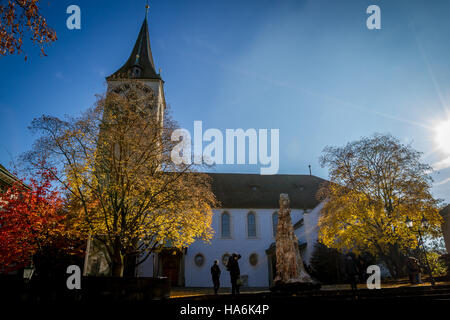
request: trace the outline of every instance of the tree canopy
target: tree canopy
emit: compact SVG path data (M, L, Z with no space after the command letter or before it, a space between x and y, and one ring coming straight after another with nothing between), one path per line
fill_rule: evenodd
M327 246L343 251L352 251L356 253L367 252L384 260L393 276L401 273L401 255L418 246L418 230L429 236L439 236L442 219L438 212L439 200L434 199L431 193L432 179L430 175L431 167L421 162L421 153L390 135L375 134L375 135L352 142L343 147L326 147L321 158L321 165L329 168L330 182L323 186L319 192L319 197L325 202L319 222L319 239ZM413 228L407 228L407 218L413 222ZM422 221L427 221L427 227L422 226Z
M19 54L23 52L22 47L25 36L29 34L32 41L39 46L42 55L46 55L44 49L44 45L52 42L57 39L55 31L47 25L46 19L42 16L40 8L40 0L8 0L0 2L0 55L15 54Z
M52 186L53 177L48 170L39 170L37 176L30 179L29 187L21 181L16 182L0 195L0 269L7 271L19 269L32 263L34 255L43 253L49 247L59 248L69 254L77 254L76 241L81 237L82 231L77 226L76 219L72 219L64 208L64 200L59 191Z
M30 153L24 156L30 163L46 154L47 169L53 172L51 167L59 166L61 170L53 174L68 192L71 210L80 211L92 237L104 244L115 276L123 275L124 258L138 255L138 264L142 262L154 251L169 243L174 248L186 247L199 237L205 240L211 239L212 231L210 226L215 197L211 190L208 176L198 172L194 166L173 164L170 153L176 142L171 142L171 133L177 126L166 109L158 115L158 103L152 89L139 82L125 82L111 89L105 97L99 97L98 103L79 117L62 120L55 117L43 116L33 121L31 128L41 134Z

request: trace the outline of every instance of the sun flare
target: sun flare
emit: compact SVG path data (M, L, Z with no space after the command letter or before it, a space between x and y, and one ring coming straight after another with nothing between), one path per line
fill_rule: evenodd
M435 131L435 140L439 149L447 154L450 154L450 119L449 119L445 121L436 126Z

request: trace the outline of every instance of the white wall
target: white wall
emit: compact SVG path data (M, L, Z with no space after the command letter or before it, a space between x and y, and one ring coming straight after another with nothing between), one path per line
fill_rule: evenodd
M444 221L442 225L442 228L445 245L448 254L449 252L450 254L450 214L449 212L445 212L443 215Z
M153 270L155 262L154 260L156 256L155 254L151 254L143 263L139 265L136 272L136 276L139 277L151 277L155 276Z
M222 272L221 279L221 286L230 287L230 280L229 275L222 263L222 256L226 253L231 254L234 252L240 253L242 257L239 261L241 275L248 275L248 285L251 287L265 287L269 286L269 274L267 257L265 252L275 240L272 229L272 214L279 209L222 209L214 210L212 222L212 226L215 231L214 237L209 244L201 241L196 241L188 248L185 263L185 278L187 287L202 287L211 286L211 282L210 269L215 259L219 260ZM220 233L221 231L220 221L221 215L226 210L231 216L231 238L227 239L222 238ZM256 214L257 238L247 238L247 214L251 211ZM292 223L296 223L303 215L302 210L291 210ZM194 262L194 257L199 253L203 254L205 258L205 263L200 267L196 266ZM249 258L252 253L258 254L258 265L252 266L249 262ZM301 235L300 241L305 241Z
M185 258L185 287L210 287L212 284L210 272L210 268L216 259L220 261L221 275L221 287L230 287L230 279L229 274L222 262L222 256L226 253L231 254L235 251L243 256L239 261L241 275L248 275L248 286L253 287L269 287L269 268L266 251L275 240L272 227L272 214L279 209L213 209L212 228L216 231L209 244L199 240L194 242L187 250ZM323 204L319 204L316 208L306 213L298 209L290 210L293 225L303 217L304 225L294 232L301 243L307 242L306 250L303 256L304 262L308 264L317 241L317 225L319 214ZM221 238L221 214L226 211L231 215L231 238ZM152 255L138 268L138 276L145 277L154 277L153 270L154 256ZM247 216L248 212L254 212L256 217L257 238L247 238ZM194 258L200 252L205 258L204 264L199 268L194 262ZM258 265L252 266L248 260L252 253L256 253L258 257Z
M318 239L318 223L320 212L323 207L324 203L321 203L309 212L304 214L304 223L303 228L301 228L295 232L297 236L301 242L306 242L307 246L305 251L302 257L305 264L310 264L310 260L313 253L315 249L315 245Z

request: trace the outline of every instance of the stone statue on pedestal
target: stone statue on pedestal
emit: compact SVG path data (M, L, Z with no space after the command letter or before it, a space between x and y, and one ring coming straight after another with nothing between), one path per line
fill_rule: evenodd
M286 194L280 194L280 201L279 199L280 209L278 215L278 221L276 239L276 276L274 280L274 285L273 290L282 290L293 291L320 288L320 284L312 279L305 269L303 263L300 253L298 244L298 240L295 234L291 219L289 206L290 204L289 196Z

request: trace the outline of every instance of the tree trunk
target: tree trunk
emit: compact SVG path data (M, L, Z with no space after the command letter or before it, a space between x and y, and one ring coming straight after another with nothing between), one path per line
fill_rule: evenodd
M398 245L392 245L390 249L391 253L392 261L397 271L397 277L402 277L406 275L405 270L405 258L404 254L400 250Z
M112 260L112 276L115 277L123 277L124 269L124 261L122 253L121 254L120 250L116 250L116 251Z
M397 271L389 256L384 256L384 258L383 259L389 272L394 279L398 279L398 276Z
M406 275L407 274L403 271L405 270L404 256L401 252L398 247L398 245L393 245L389 247L389 254L383 254L382 256L385 263L391 275L394 279L397 279Z

